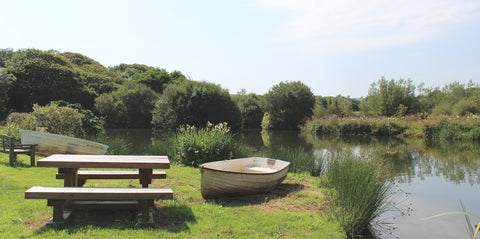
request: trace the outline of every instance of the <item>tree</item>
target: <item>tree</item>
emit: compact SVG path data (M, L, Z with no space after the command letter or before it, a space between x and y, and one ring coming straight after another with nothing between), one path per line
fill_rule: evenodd
M197 82L188 80L180 83L170 85L165 89L163 94L155 105L155 109L153 113L153 122L155 129L160 130L176 129L178 127L186 124L199 127L204 127L209 122L216 124L225 122L234 130L238 130L240 126L240 113L238 108L232 100L227 90L223 89L218 85L204 82Z
M139 83L142 83L148 86L158 93L163 93L163 90L170 84L178 83L182 81L186 80L186 77L178 71L174 71L171 75L164 69L152 68L142 73L137 73L132 76L132 80Z
M237 104L240 111L241 117L241 124L242 128L248 128L252 129L257 128L261 128L262 118L264 114L264 110L262 108L262 100L261 96L252 93L247 95L239 95L235 96L238 97Z
M18 112L27 112L31 110L34 103L45 105L54 100L65 100L70 102L79 103L85 99L85 92L82 86L80 73L74 68L68 59L60 55L49 52L33 49L28 49L15 52L12 57L7 63L9 72L15 75L16 79L9 93L10 102L9 107Z
M103 94L99 97L95 99L96 104L95 105L96 109L105 122L105 127L112 128L151 128L152 112L155 103L158 98L158 94L145 85L133 82L127 82L118 89L110 93Z
M282 82L275 86L265 95L266 105L266 112L270 114L271 126L274 129L295 129L312 115L313 107L315 103L315 98L309 87L299 81L293 82Z
M11 87L15 81L16 79L14 75L8 73L7 69L3 68L0 68L0 121L4 119L7 116L8 112L8 105L9 101L8 92Z
M389 116L413 114L418 112L418 101L415 95L415 86L413 85L411 80L405 80L401 79L397 81L392 78L389 82L383 77L375 83L372 83L367 97L362 103L361 107L363 111L372 113L376 115Z

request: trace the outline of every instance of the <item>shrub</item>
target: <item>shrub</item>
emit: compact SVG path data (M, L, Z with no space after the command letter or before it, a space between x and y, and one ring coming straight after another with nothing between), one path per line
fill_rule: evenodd
M95 107L105 122L105 127L112 128L151 128L152 114L155 102L158 98L158 94L148 87L140 83L128 82L123 85L117 90L107 94L103 94L99 97L95 99Z
M273 86L271 90L265 95L266 105L266 110L270 115L271 124L273 129L295 129L313 114L313 109L315 102L315 98L309 87L298 81L294 82L282 82L277 85Z
M198 128L194 126L185 125L179 128L174 143L175 151L175 159L182 164L196 167L203 163L228 159L233 158L233 135L226 123L220 123L216 125L207 122L207 127L203 128Z
M156 104L154 109L152 122L156 130L166 130L175 129L182 125L189 125L197 127L202 127L209 122L215 124L226 122L234 130L240 129L240 112L237 106L232 100L227 90L223 89L219 86L211 83L188 81L181 82L183 83L168 86Z
M341 153L337 154L331 154L330 158L326 160L324 173L327 185L333 188L331 210L333 215L340 223L348 237L354 237L365 233L374 220L376 218L384 212L390 209L393 193L393 183L388 179L382 166L364 156L355 156L351 153Z
M30 130L52 133L81 138L85 136L85 132L82 127L82 120L84 116L75 109L67 107L61 107L56 105L42 106L35 104L33 107L33 112L28 114L24 114L12 113L7 119L7 124L9 128L14 129L20 128Z

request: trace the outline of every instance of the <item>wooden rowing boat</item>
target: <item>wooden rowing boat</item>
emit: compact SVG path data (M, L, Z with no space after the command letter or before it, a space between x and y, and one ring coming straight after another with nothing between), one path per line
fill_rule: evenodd
M82 139L72 137L49 133L44 132L32 131L19 129L21 136L21 142L25 144L37 144L36 150L41 153L45 155L60 154L81 154L102 155L106 153L108 148L108 145Z
M282 160L256 157L245 158L212 162L200 165L201 175L201 193L204 198L212 198L220 196L225 196L246 195L269 191L275 188L284 180L287 175L290 163Z

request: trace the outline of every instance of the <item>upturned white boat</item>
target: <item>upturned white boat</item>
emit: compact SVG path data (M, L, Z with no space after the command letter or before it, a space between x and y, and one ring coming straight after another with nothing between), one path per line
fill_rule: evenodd
M284 180L287 175L290 163L282 160L256 157L245 158L211 162L200 165L201 175L201 193L204 198L212 198L220 196L228 196L252 194L269 191L275 188Z
M102 155L106 153L108 148L108 145L82 139L72 137L49 133L44 132L32 131L19 129L21 136L21 142L25 144L37 144L36 150L41 153L46 155L59 154L81 154Z

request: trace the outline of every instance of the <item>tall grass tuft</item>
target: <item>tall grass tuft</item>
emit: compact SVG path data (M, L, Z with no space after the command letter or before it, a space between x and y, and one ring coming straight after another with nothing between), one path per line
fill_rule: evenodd
M352 153L340 153L338 154L330 154L329 158L325 160L324 173L327 185L334 189L331 196L332 200L331 208L332 214L340 223L348 237L355 237L366 233L376 218L383 213L391 209L394 192L392 190L394 185L387 176L382 165L373 160L368 159L366 155L360 156L353 155Z
M214 125L209 122L205 128L198 128L188 125L180 127L174 141L175 153L175 160L182 164L196 167L203 163L233 158L234 147L233 142L233 135L226 123L221 123Z

